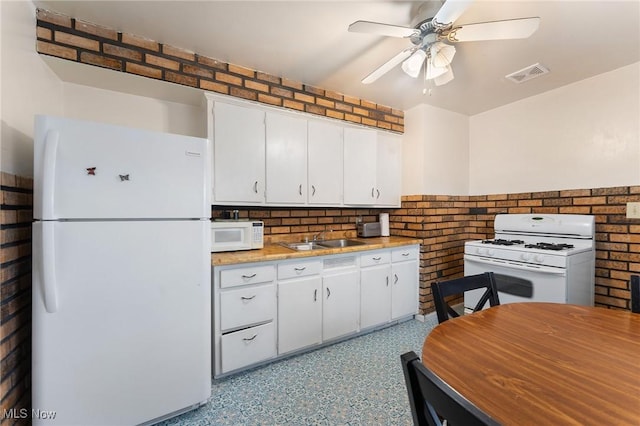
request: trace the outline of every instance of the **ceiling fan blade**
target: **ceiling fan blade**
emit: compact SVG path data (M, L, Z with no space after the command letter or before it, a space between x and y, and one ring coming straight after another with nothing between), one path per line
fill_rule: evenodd
M530 18L525 18L464 25L459 28L453 30L447 38L451 41L458 41L462 42L469 41L494 40L507 39L518 39L527 38L533 34L539 27L540 17L532 17Z
M413 54L417 47L411 47L402 51L385 63L383 64L364 78L362 81L363 84L368 84L372 83L385 74L398 64L406 59Z
M395 37L409 37L420 34L419 30L412 28L367 21L356 21L349 25L348 30L350 32L365 33L388 36Z
M455 22L473 2L475 0L447 0L439 10L436 14L433 19L440 24L446 25Z

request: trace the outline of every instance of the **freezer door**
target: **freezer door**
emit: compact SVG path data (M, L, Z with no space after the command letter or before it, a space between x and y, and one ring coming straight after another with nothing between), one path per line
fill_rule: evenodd
M33 232L33 313L32 396L34 409L57 411L55 418L41 421L43 425L129 425L142 423L206 401L211 391L211 361L210 262L208 221L115 221L107 222L35 222Z
M211 159L208 139L155 132L91 122L47 116L37 116L35 126L34 153L34 218L45 220L68 219L137 218L195 218L210 217L210 169Z

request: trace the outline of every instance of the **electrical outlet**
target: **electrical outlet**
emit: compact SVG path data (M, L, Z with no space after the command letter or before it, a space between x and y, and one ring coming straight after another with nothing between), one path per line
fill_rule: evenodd
M627 202L626 209L626 217L629 218L636 219L640 219L640 202Z

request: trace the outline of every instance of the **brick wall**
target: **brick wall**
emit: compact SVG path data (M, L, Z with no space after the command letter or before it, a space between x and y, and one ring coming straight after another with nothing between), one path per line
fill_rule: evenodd
M164 44L135 35L121 32L44 10L37 9L37 51L42 54L91 65L206 90L271 105L402 133L404 129L404 112L371 102L331 91L220 61L177 47Z
M0 410L30 408L31 334L31 232L32 210L32 179L1 173L1 182L0 200L1 209L0 224L0 381ZM1 425L17 424L19 420L1 417Z
M621 187L475 196L435 196L423 195L402 197L402 209L393 210L390 218L392 235L422 238L420 278L420 303L422 313L433 312L434 306L429 285L434 281L463 276L463 260L464 242L468 240L489 238L493 237L493 221L496 213L536 213L591 214L596 216L596 244L595 301L596 306L620 309L630 309L629 278L631 274L640 274L640 219L626 219L626 202L631 201L640 201L640 186Z

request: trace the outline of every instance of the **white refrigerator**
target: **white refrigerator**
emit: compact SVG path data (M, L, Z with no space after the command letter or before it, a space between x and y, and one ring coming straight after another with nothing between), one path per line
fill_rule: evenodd
M37 116L35 121L34 174L32 363L32 402L34 411L55 412L55 418L33 419L34 425L130 425L156 422L206 403L211 393L210 200L210 147L207 139L182 136L48 116Z

